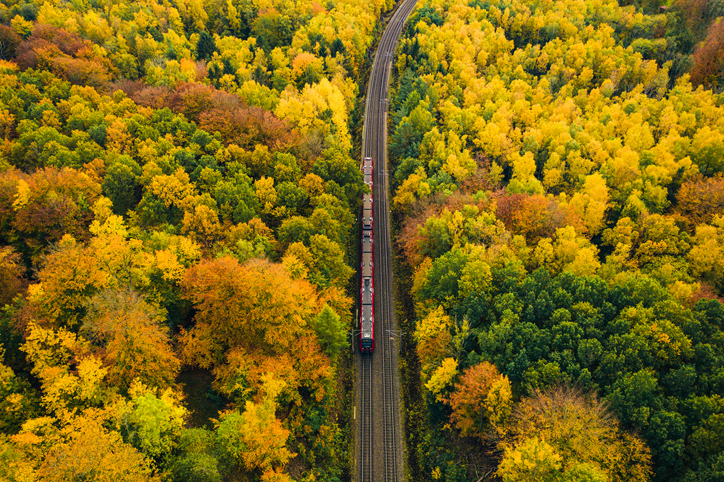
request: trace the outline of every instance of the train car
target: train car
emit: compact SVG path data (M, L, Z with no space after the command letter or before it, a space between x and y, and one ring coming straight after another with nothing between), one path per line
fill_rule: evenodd
M363 160L364 181L370 188L370 193L363 196L362 230L361 294L360 337L360 352L365 353L372 353L375 347L374 326L374 277L373 254L374 249L373 222L373 197L372 193L373 183L372 175L373 169L373 159L368 157Z

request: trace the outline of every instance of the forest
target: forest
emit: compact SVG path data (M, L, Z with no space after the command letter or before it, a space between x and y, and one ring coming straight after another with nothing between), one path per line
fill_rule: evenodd
M0 352L0 479L9 481L102 480L236 481L349 480L350 442L348 422L350 330L354 303L349 288L357 262L355 217L365 186L352 150L361 76L382 15L392 2L230 1L8 1L0 7Z
M11 481L350 481L352 441L349 427L350 353L358 233L354 226L364 185L358 160L365 81L374 45L394 1L174 0L0 0L0 479ZM389 149L404 338L403 367L409 480L663 481L704 482L724 479L724 21L724 3L699 0L533 0L420 0L395 54L389 121Z
M723 400L724 326L724 196L724 137L720 3L682 0L670 3L606 1L427 0L410 17L398 49L390 111L390 157L394 167L393 204L399 232L397 242L405 278L404 330L413 335L405 362L411 474L418 480L589 481L715 481L724 478Z

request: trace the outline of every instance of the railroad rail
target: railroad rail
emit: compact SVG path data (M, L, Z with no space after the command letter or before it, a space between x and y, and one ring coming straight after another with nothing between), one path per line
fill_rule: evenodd
M403 450L401 425L399 409L400 405L399 377L397 360L399 341L394 339L397 328L394 303L389 214L387 154L387 118L389 81L395 47L407 18L416 6L416 0L404 0L396 8L379 42L368 85L363 132L362 157L374 158L373 187L375 230L374 270L375 276L375 351L371 354L359 354L357 386L357 404L359 408L357 430L355 481L395 482L403 480Z
M369 434L369 436L362 436L358 451L360 455L359 474L358 480L362 482L372 482L372 461L372 432L373 428L372 423L373 414L372 377L372 361L371 356L363 356L361 362L362 386L368 389L359 391L361 392L359 408L359 427L362 434Z

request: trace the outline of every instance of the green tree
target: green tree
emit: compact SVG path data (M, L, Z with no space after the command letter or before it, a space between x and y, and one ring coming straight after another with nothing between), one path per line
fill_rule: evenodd
M131 400L122 404L117 410L116 417L116 424L125 441L138 449L153 459L163 468L167 468L170 464L179 442L179 438L185 422L186 409L181 406L174 393L169 389L161 393L160 397L141 384L136 384L130 389Z
M319 313L312 321L312 326L316 334L322 348L332 359L336 358L346 345L347 339L347 331L341 319L334 310L325 303Z
M199 36L196 46L196 55L197 59L208 60L212 57L214 53L218 51L214 38L205 31L202 31Z
M222 482L221 470L225 469L221 452L216 439L216 433L206 429L196 428L182 430L178 442L178 449L181 453L175 458L171 471L175 482Z
M113 213L120 215L124 215L136 206L140 200L141 196L141 187L137 180L142 175L142 170L138 163L129 156L122 155L108 167L107 171L102 184L103 192L113 203Z

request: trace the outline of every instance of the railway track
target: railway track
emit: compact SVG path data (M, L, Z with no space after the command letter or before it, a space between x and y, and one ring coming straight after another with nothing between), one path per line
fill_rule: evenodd
M370 355L359 355L357 405L359 409L357 429L357 450L356 481L395 482L403 480L403 443L399 410L400 402L397 350L399 343L394 306L389 214L387 154L387 118L389 81L395 47L407 18L414 8L417 0L404 0L396 8L380 40L373 64L368 87L363 132L362 157L372 157L374 161L374 199L375 333L376 345L375 352Z
M369 389L361 391L361 397L359 422L362 434L372 434L372 419L373 413L372 404L373 400L372 391L372 360L370 356L364 356L361 363L362 385ZM361 460L359 475L358 480L362 482L372 482L372 436L367 437L363 437L359 449Z

